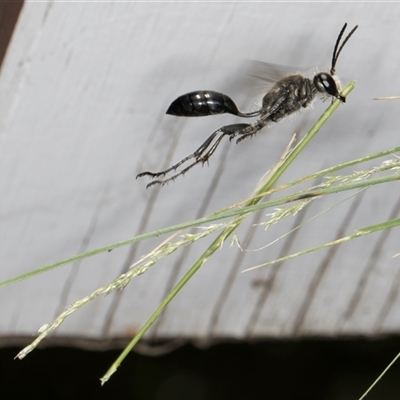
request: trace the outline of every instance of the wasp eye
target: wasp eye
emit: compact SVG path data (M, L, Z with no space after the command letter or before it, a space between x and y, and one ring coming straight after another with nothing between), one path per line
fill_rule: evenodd
M318 91L322 93L326 93L341 100L341 101L345 102L345 98L342 96L340 94L336 83L332 76L326 73L318 73L314 78L313 80L314 84Z

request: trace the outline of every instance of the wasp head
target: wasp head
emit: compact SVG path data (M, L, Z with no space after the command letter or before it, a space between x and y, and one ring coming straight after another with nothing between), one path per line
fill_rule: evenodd
M340 94L339 90L339 86L331 74L323 72L315 75L313 81L316 88L320 93L326 94L336 98L340 100L344 103L346 101L345 97Z
M341 40L346 29L348 23L345 23L340 32L335 44L333 53L331 66L330 73L323 72L315 75L313 81L316 88L321 93L329 95L338 99L345 103L345 97L340 94L340 88L338 82L334 79L336 63L343 48L347 42L359 26L354 27L347 36L341 44Z

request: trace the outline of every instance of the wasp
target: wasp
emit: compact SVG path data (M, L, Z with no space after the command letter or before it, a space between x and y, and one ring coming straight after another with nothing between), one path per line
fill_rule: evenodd
M171 172L177 172L168 178L154 180L148 184L147 188L154 185L164 185L183 175L196 165L206 163L214 153L224 137L228 136L230 141L236 138L236 144L256 134L272 122L277 122L294 113L309 106L319 93L323 99L329 98L338 99L345 104L346 98L340 94L340 85L336 78L336 63L343 48L359 25L355 26L341 43L342 38L347 27L347 23L345 23L338 36L334 47L330 71L317 73L310 79L300 74L291 74L279 79L263 97L261 108L252 112L242 113L231 98L225 94L209 90L191 92L181 96L171 103L166 114L182 117L197 117L215 115L227 113L243 118L259 117L254 123L238 123L224 126L213 132L197 150L169 168L159 172L141 172L137 177L149 176L151 179L164 177ZM177 173L178 168L190 160L195 160Z

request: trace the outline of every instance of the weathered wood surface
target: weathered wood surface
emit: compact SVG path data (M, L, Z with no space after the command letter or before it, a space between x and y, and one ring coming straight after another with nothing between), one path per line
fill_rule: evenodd
M242 108L246 106L234 68L240 60L248 58L290 65L329 67L333 43L344 22L361 25L343 52L336 68L343 81L357 79L356 89L280 181L284 182L350 160L399 145L399 102L373 102L372 97L399 94L399 4L227 3L162 4L124 3L47 3L25 3L0 75L1 281L78 253L153 230L197 218L246 198L263 174L279 159L293 132L301 128L302 135L327 105L318 101L305 119L300 115L264 130L250 141L223 144L207 166L195 168L183 178L161 189L145 189L146 179L135 180L136 174L144 170L159 170L195 150L214 129L238 119L231 116L190 119L182 119L164 115L169 103L181 94L197 89L211 89L230 94ZM250 338L387 334L400 332L399 259L391 257L400 251L397 229L380 233L277 265L244 274L239 273L248 267L352 233L355 229L398 216L400 206L397 182L374 188L348 200L268 248L243 252L228 243L208 261L170 306L146 338L184 337L207 342L227 338ZM1 289L0 336L29 336L76 300L107 283L164 239L160 238L103 254ZM68 319L55 333L56 337L88 338L129 337L145 322L174 283L211 242L207 240L182 249L130 283L123 291L98 299ZM263 211L240 229L238 235L248 250L258 249L350 195L334 195L315 202L303 212L266 230L251 225L268 219Z

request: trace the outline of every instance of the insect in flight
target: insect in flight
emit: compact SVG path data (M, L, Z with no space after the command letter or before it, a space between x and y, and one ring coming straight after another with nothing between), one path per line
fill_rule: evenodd
M340 86L335 77L335 69L338 58L343 48L358 27L354 27L340 45L340 43L347 26L346 22L339 34L334 47L330 71L316 73L312 79L307 78L300 74L292 74L279 79L264 96L260 110L247 113L241 113L232 99L225 94L213 91L197 91L188 93L179 97L171 103L166 113L171 115L185 117L194 117L214 115L227 113L244 118L259 117L256 121L250 124L240 123L223 126L210 135L204 143L194 152L169 168L159 172L141 172L137 177L149 176L151 179L163 177L171 172L175 172L182 165L188 161L194 159L192 163L168 178L155 180L148 184L147 187L166 184L183 175L196 165L206 163L213 154L224 137L228 136L230 141L237 137L236 143L254 135L271 122L278 122L282 119L310 105L318 93L324 98L332 97L338 99L344 103L346 99L340 93Z

